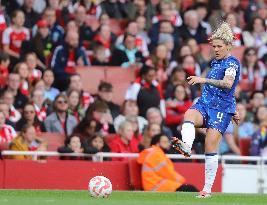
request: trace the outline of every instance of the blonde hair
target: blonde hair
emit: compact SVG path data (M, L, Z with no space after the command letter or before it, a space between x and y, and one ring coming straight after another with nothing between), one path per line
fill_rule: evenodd
M208 40L210 41L215 39L219 39L224 41L224 43L228 45L231 44L234 39L234 35L231 28L230 27L228 23L224 22L216 29Z

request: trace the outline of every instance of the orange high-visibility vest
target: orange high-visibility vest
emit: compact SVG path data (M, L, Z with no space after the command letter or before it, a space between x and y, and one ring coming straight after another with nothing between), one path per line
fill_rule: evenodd
M175 171L174 166L172 162L165 154L161 148L157 146L153 146L150 148L146 149L142 152L140 154L137 160L138 164L142 164L142 170L141 172L143 189L146 191L175 192L179 187L185 183L185 178L179 174Z

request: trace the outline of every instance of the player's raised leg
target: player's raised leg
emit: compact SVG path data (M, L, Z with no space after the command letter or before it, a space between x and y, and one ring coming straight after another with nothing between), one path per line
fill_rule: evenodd
M203 189L199 194L197 197L201 198L205 198L210 197L211 190L215 179L218 166L218 153L217 155L219 145L221 138L221 133L217 130L212 128L208 128L205 143L205 183Z
M182 154L187 157L190 157L191 153L192 144L193 144L195 137L195 127L199 127L203 125L203 117L201 113L198 110L194 109L188 109L185 114L181 132L182 136L182 141L176 138L175 137L172 143L174 148Z

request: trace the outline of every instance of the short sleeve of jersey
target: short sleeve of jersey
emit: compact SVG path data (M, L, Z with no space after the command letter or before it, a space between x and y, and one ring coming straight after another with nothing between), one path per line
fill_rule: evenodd
M2 43L5 45L9 45L10 43L10 38L11 28L8 28L4 30L2 37Z
M236 61L231 59L232 60L230 60L226 63L225 76L230 76L234 78L235 78L236 75L238 71L239 66L237 61L236 63Z

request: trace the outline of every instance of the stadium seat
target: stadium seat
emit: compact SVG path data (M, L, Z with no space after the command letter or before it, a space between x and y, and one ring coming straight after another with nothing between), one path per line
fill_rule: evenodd
M241 61L242 59L245 48L245 46L240 46L238 47L233 47L232 51L232 55L234 56Z
M194 2L193 0L185 0L183 1L182 2L182 7L185 12L190 6L191 6L195 3Z
M3 150L8 150L9 148L9 143L0 143L0 151Z
M96 17L88 16L86 23L89 27L90 26L93 31L96 31L98 28L100 24L97 18Z
M58 133L54 133L44 132L39 134L38 133L38 137L39 137L44 140L48 143L48 151L57 151L57 148L61 146L64 146L65 136L65 135Z
M106 71L106 81L111 83L113 86L113 101L121 105L123 103L125 96L126 91L130 84L130 83L134 81L135 77L135 69L124 69L120 67L116 67L118 68L107 68Z
M114 19L110 19L110 28L113 33L117 35L117 36L122 34L123 33L128 22L127 20L120 20Z
M92 66L94 67L83 67L77 68L77 72L81 75L81 78L84 90L90 92L91 94L95 94L97 91L98 86L101 80L105 80L105 71L104 67Z
M130 159L129 162L129 169L130 181L130 185L133 190L142 190L142 185L141 174L141 170L142 166L141 165L137 163L136 159Z
M243 156L248 156L250 155L250 151L248 150L250 150L251 138L243 138L239 139L240 154Z

